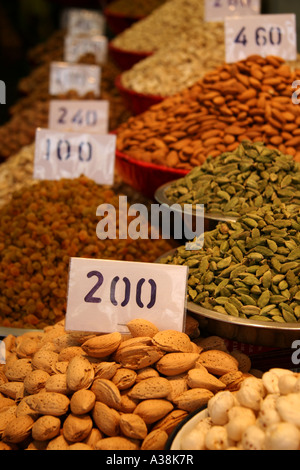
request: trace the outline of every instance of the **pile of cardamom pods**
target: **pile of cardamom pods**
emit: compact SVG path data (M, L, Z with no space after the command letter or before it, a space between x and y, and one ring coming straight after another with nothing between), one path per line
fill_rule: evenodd
M299 211L300 203L300 163L296 162L292 156L283 154L277 149L270 149L262 143L251 143L244 140L234 152L226 152L217 157L209 157L201 167L195 167L187 176L172 183L165 191L165 195L171 203L184 204L204 204L205 212L233 217L237 217L265 204L271 204L276 205L285 204L290 212Z
M172 254L160 261L165 264L185 265L189 267L188 289L187 294L188 300L205 308L236 317L245 318L267 322L300 323L300 211L291 213L286 205L276 206L269 204L248 213L240 217L234 222L219 222L215 229L204 234L204 244L202 249L195 251L187 251L185 246L179 248Z

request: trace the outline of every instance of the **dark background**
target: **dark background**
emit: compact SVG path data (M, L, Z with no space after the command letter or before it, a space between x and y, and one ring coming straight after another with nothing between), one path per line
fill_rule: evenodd
M0 105L0 125L9 120L9 114L8 110L18 98L17 89L17 85L20 78L28 75L31 66L28 63L26 54L28 50L39 43L46 41L53 32L60 28L60 22L61 12L66 8L72 7L103 10L110 0L0 0L0 79L6 83L6 93L7 105ZM300 0L262 0L262 13L296 13L298 18L298 51L300 44Z

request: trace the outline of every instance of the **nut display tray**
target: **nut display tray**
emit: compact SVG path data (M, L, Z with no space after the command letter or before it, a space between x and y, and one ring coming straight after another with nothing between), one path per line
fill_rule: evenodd
M192 302L187 302L187 312L195 316L199 322L199 327L204 329L211 335L215 335L230 340L262 347L275 348L292 348L293 341L300 340L300 323L283 323L256 321L223 314L216 311L206 309ZM156 262L159 262L176 251L176 248L158 258Z

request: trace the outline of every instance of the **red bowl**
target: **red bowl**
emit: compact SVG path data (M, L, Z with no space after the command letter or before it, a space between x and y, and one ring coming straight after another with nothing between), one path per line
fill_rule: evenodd
M142 113L148 110L151 106L159 103L163 101L164 97L156 95L149 95L136 92L127 88L122 85L122 75L119 75L115 81L115 86L119 91L127 108L132 114L137 115Z
M148 57L154 53L150 52L143 52L129 51L115 47L112 43L109 43L109 52L112 58L120 69L124 71L129 69L133 67L136 63Z
M129 17L124 14L110 11L109 7L104 10L104 14L108 25L112 32L116 35L120 34L121 33L126 29L130 27L131 25L140 20L143 19L143 16Z
M124 182L149 199L154 199L154 195L157 189L161 186L176 179L183 177L189 173L190 171L171 168L153 164L137 160L126 155L117 150L116 153L116 162L115 164L117 172Z

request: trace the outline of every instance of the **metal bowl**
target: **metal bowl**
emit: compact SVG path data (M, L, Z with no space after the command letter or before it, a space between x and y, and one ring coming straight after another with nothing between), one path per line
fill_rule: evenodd
M206 309L192 302L187 302L187 312L196 317L199 323L199 327L204 329L211 335L215 335L229 340L261 347L288 349L292 348L293 341L300 340L300 323L283 323L256 321L227 315L211 310ZM159 257L156 262L160 262L165 258L174 253L177 249L174 249Z
M165 450L169 450L174 451L182 450L181 445L182 439L184 435L196 427L198 423L209 416L207 408L202 409L192 412L187 416L183 420L174 430L170 435L166 445Z
M204 216L205 230L209 231L214 229L219 222L236 222L237 217L232 217L221 214L212 213L204 211ZM154 197L157 202L162 205L163 204L170 206L173 204L166 196L166 192L169 188L176 180L167 183L159 187L155 192ZM192 215L196 218L196 212L193 208ZM182 208L182 213L184 216L184 208Z

